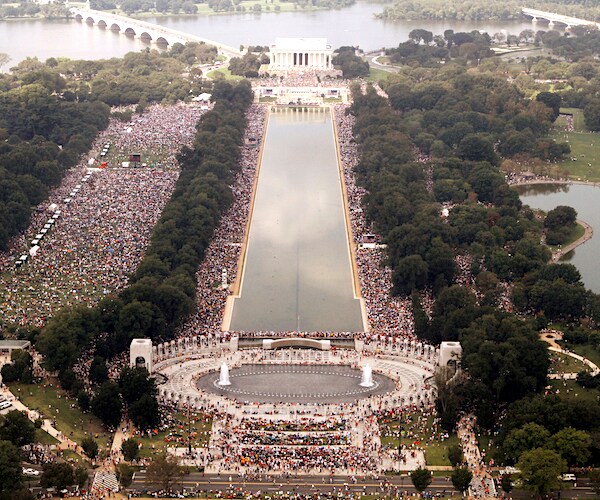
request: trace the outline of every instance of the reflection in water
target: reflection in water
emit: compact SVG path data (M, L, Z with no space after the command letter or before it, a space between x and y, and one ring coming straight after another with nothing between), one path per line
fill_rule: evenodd
M287 108L273 111L270 115L253 212L240 298L235 300L230 328L234 330L261 331L359 331L363 329L360 301L354 298L353 281L344 216L343 202L330 112L326 109L304 111L300 109Z
M598 233L600 229L600 212L598 205L600 198L600 188L592 185L568 184L540 184L516 187L522 202L534 208L548 211L560 205L572 206L578 212L578 218L588 223L594 228L595 234L590 240L565 256L560 262L567 261L575 265L581 273L582 280L586 287L597 293L600 293L600 269L597 264L600 253L600 237Z

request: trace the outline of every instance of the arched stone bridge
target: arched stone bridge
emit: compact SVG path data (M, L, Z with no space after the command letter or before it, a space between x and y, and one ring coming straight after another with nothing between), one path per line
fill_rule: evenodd
M549 21L549 27L553 27L557 23L563 24L567 30L574 26L587 26L591 25L600 27L600 24L587 20L539 10L527 8L522 8L522 13L528 16L532 17L532 22L535 23L540 19L544 19Z
M172 45L175 43L180 43L184 44L188 42L204 43L217 47L220 53L228 57L234 57L242 55L239 50L216 41L209 40L201 37L155 24L111 13L89 9L72 9L72 15L78 21L130 36L137 37L150 42L167 45Z

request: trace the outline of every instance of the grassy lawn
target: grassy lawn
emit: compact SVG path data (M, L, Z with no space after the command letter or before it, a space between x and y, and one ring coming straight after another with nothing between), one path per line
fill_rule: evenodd
M600 397L600 390L596 389L585 389L580 386L573 380L561 381L563 380L552 380L550 383L554 389L559 389L560 391L558 395L566 400L577 399L592 403L596 403Z
M579 355L584 357L588 359L600 367L600 351L591 344L569 344L564 347Z
M239 5L240 9L235 11L215 11L209 7L207 3L195 4L197 8L197 13L188 15L196 16L228 15L246 13L268 13L279 12L302 11L310 11L325 10L325 7L319 7L308 4L304 7L294 3L277 0L242 0ZM131 17L138 18L161 16L184 16L187 14L179 13L175 14L167 12L142 12L131 14ZM120 9L112 9L107 12L113 12L120 15L128 16L128 14ZM255 4L261 8L255 7Z
M184 447L188 446L189 433L188 430L188 417L187 413L179 412L173 416L173 421L169 429L160 432L149 437L136 437L135 439L142 444L140 451L140 457L150 457L162 451L167 447ZM207 420L205 416L192 413L190 416L190 423L189 427L192 432L192 439L191 443L194 448L207 446L209 441L212 425L212 420Z
M419 442L418 447L423 448L425 452L426 464L432 466L451 466L447 454L448 447L459 442L456 435L451 435L448 439L442 440L438 439L436 430L433 425L433 417L428 417L424 425L418 426L413 425L412 422L418 421L419 413L409 413L402 421L398 420L385 421L384 419L380 420L381 438L381 444L397 448L399 444L410 448L415 442ZM419 427L423 430L418 433L407 436L405 430L399 442L397 434L401 427L405 429Z
M571 357L561 353L550 352L550 361L551 359L550 373L574 373L579 372L586 369L586 365L579 361Z
M374 82L378 82L382 80L387 80L387 79L391 73L387 71L372 67L370 69L368 80Z
M573 114L573 125L574 131L570 132L566 132L566 119L560 116L556 121L554 131L549 136L559 142L568 142L571 148L571 153L570 158L559 164L562 171L567 172L570 177L574 179L581 180L600 181L600 142L597 135L589 132L586 127L582 109L577 108L561 108L561 113L569 114Z
M10 384L10 390L27 406L38 411L46 418L52 419L55 423L56 428L79 444L86 435L92 435L97 441L99 446L102 450L112 438L111 434L103 428L100 421L94 415L82 413L74 399L68 398L63 390L57 390L55 386L36 384L27 385L18 383Z
M232 75L229 69L227 68L220 68L222 69L214 70L212 71L207 74L207 77L213 79L221 78L235 80L240 80L244 79L244 77L236 75Z
M60 442L59 441L44 431L40 429L36 429L35 432L35 441L43 445L56 445Z
M569 236L561 246L561 247L565 247L570 244L582 237L585 233L585 229L583 225L577 223L573 228ZM559 249L559 245L547 245L553 252Z

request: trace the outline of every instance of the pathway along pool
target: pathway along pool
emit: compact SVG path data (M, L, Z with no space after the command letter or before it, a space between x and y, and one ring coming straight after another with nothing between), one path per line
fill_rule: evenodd
M270 113L257 185L239 298L234 299L231 323L227 329L239 331L330 331L353 332L363 331L363 320L360 301L355 294L337 153L331 114L328 108L274 108Z
M600 227L600 211L597 206L600 198L600 188L592 185L572 184L535 184L531 185L519 186L515 188L519 194L522 202L534 208L548 211L560 205L572 206L578 212L578 218L588 223L597 231ZM598 256L600 256L600 237L596 236L565 256L560 262L568 262L574 264L580 271L584 285L596 293L600 293L600 267L598 267Z

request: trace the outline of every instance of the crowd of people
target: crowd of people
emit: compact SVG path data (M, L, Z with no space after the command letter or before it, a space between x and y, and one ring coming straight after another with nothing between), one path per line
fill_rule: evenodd
M119 120L111 119L109 126L96 140L93 151L98 151L109 141L123 154L128 151L161 158L160 166L144 168L124 168L117 160L121 153L113 155L115 163L107 168L90 168L85 160L68 172L60 186L52 192L49 198L34 214L30 229L13 242L9 251L0 256L0 291L5 321L22 325L42 326L56 311L68 304L83 304L92 305L104 295L123 288L128 284L128 276L135 271L149 243L151 232L174 189L178 174L172 155L183 145L190 145L194 136L196 123L203 112L196 107L185 105L152 106L142 115L135 115L125 131L121 130L124 125ZM48 208L61 213L54 225L45 235L35 256L19 269L15 269L15 259L29 247L30 242L51 214ZM82 181L91 172L91 176Z

